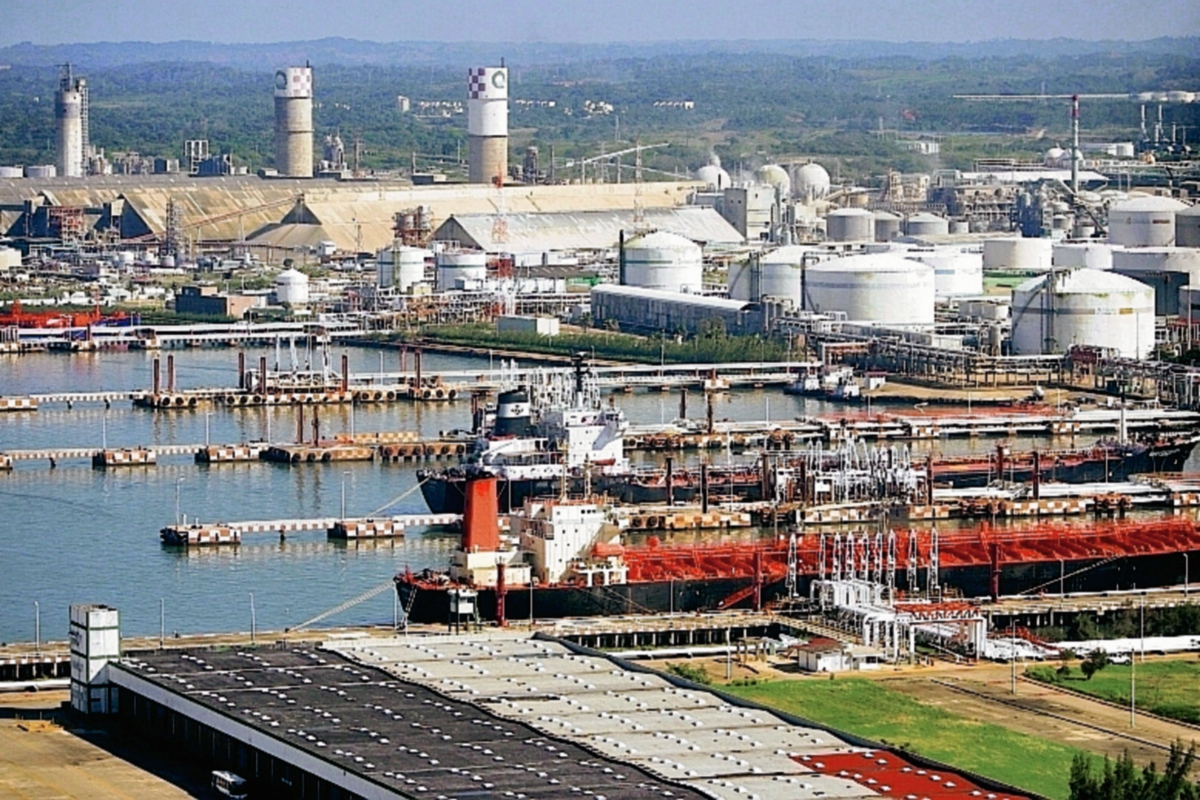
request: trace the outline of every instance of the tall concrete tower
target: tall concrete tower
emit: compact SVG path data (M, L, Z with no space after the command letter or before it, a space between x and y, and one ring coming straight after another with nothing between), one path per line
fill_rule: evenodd
M58 176L79 177L84 174L85 156L87 150L88 128L87 110L88 102L86 79L74 76L70 63L60 66L58 90L55 95L56 146L56 166Z
M308 65L301 67L288 67L277 71L275 75L275 161L279 176L309 178L313 177L313 149L314 131L312 119L313 77L312 68Z
M468 75L468 148L469 182L474 183L491 183L498 177L502 180L507 179L508 165L508 71L506 66L471 68Z

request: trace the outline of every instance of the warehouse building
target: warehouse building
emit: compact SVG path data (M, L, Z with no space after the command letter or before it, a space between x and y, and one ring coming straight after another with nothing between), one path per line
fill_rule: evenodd
M637 333L682 332L691 335L703 332L714 325L721 326L728 335L747 335L765 332L767 325L766 306L745 301L691 294L683 294L640 287L600 284L591 290L591 312L596 324L603 326L608 320L614 320L623 332Z

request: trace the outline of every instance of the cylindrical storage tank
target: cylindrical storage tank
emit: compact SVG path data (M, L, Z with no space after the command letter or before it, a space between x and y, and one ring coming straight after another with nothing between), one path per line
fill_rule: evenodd
M1042 272L1050 269L1052 262L1052 243L1051 239L1015 237L1006 237L983 240L983 266L985 270L1025 270Z
M791 195L791 179L786 169L779 165L769 164L758 168L755 173L755 178L759 183L777 188L779 198L788 199Z
M1061 354L1074 344L1115 349L1125 358L1147 358L1154 347L1155 304L1154 289L1137 281L1112 272L1084 269L1058 271L1032 278L1016 287L1013 292L1012 350L1014 355Z
M1135 145L1131 142L1116 143L1114 150L1114 156L1118 158L1133 158L1135 155Z
M952 234L966 234L970 233L970 224L969 220L957 219L949 221L949 232Z
M624 255L624 275L621 284L671 292L700 292L702 288L703 272L701 248L689 239L669 232L657 231L634 239L626 243Z
M136 256L134 252L129 250L123 250L118 253L118 264L124 267L131 267L135 264Z
M276 299L280 304L303 305L309 303L309 279L307 275L293 268L289 268L278 274L275 281L275 289Z
M835 242L865 242L874 240L874 214L864 209L854 208L842 208L830 212L826 217L826 239Z
M383 288L391 287L395 281L395 267L393 255L394 249L389 247L382 248L377 251L376 272L376 283L378 287Z
M84 98L82 84L76 82L66 87L61 87L55 94L56 145L56 166L58 174L65 177L79 177L83 175L84 142L83 119L82 113Z
M1131 199L1114 205L1109 211L1109 242L1129 247L1159 247L1170 246L1175 243L1175 214L1188 208L1185 204L1172 198L1152 196L1145 196Z
M1175 244L1180 247L1200 248L1200 206L1194 206L1178 211L1175 216Z
M934 269L935 283L935 293L938 298L948 298L983 294L983 262L981 253L968 251L955 247L933 248L910 249L905 257L926 264Z
M426 260L433 255L427 249L405 246L401 246L393 250L394 272L394 284L398 291L403 292L409 291L413 285L420 283L425 280Z
M819 313L844 312L850 320L876 322L884 324L932 324L934 320L935 290L934 268L890 253L881 253L836 258L814 264L805 270L805 307Z
M29 165L24 167L24 174L26 178L52 178L57 176L57 167L54 165Z
M176 265L176 256L169 254L165 254L160 257L159 262L160 267L165 268L174 268Z
M810 257L810 264L815 263L810 254L814 253L814 248L798 245L792 245L779 248L763 255L759 259L758 296L745 298L756 302L764 297L791 302L798 308L802 306L802 290L804 262L806 257Z
M24 175L24 168L20 166L0 166L0 178L22 178Z
M1052 245L1052 265L1056 268L1083 268L1106 271L1113 269L1113 254L1114 246L1104 242L1061 242Z
M910 236L945 235L949 233L949 220L936 215L925 213L919 213L908 217L905 223L905 235Z
M486 278L487 256L483 251L445 251L437 255L436 262L436 291L446 291L456 288L456 283L459 279L466 280L482 280Z
M280 176L310 178L313 174L313 138L314 132L312 116L313 86L313 72L311 66L282 68L275 73L275 158L276 168Z
M792 187L794 197L804 201L810 201L824 198L829 192L831 185L831 179L826 169L817 163L808 163L794 169L792 175Z
M468 129L468 178L471 183L491 183L497 179L503 180L507 177L508 141L508 72L506 67L482 67L468 69L467 125Z
M718 192L723 191L732 185L730 177L726 171L718 165L713 164L709 164L700 168L697 172L696 176L697 180L705 184L708 191Z
M899 216L886 211L877 211L874 215L874 242L889 242L899 237L901 230L901 220Z
M751 296L756 292L754 284L756 280L754 258L743 261L734 262L729 265L727 280L727 292L730 299L748 301L757 301Z
M1135 279L1154 288L1156 300L1156 313L1161 316L1178 314L1178 288L1187 285L1200 286L1200 249L1172 247L1118 249L1113 254L1113 271Z

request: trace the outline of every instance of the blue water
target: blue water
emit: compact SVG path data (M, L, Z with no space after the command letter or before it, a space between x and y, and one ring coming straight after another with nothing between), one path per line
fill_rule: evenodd
M364 515L385 508L392 513L419 513L427 510L416 486L415 465L363 463L290 466L269 464L194 465L190 456L162 457L157 467L94 471L86 461L63 462L53 471L43 463L21 463L10 473L0 473L0 641L33 641L35 600L40 604L43 638L65 639L70 602L103 602L120 608L124 633L151 636L159 632L160 600L165 602L166 632L190 633L249 630L251 592L259 629L282 629L308 619L383 582L402 569L444 566L457 539L453 535L418 529L396 542L353 544L328 542L323 532L295 534L282 544L274 534L248 534L239 548L182 550L160 546L158 530L175 519L177 492L179 513L204 521L339 516L344 484L347 515ZM269 416L274 441L291 440L295 427L294 409L230 409L220 406L190 411L154 412L120 402L106 410L102 405L51 406L34 413L0 414L0 451L20 448L151 445L204 442L206 419L213 444L229 444L263 437ZM0 358L0 393L16 395L57 391L121 390L149 386L153 355L142 352L109 352L83 355L39 354ZM322 430L326 435L354 431L416 430L423 436L469 426L469 402L321 409ZM786 419L834 410L824 404L770 390L717 396L717 419ZM236 351L229 348L174 351L180 387L236 385ZM679 394L639 393L616 397L632 422L655 423L678 416ZM385 593L327 620L331 624L388 623L393 618L393 593ZM488 359L425 354L425 372L485 369ZM353 372L379 371L379 350L349 350ZM936 443L950 453L994 446L988 440ZM691 416L703 417L703 398L691 393ZM274 352L250 350L246 362L254 366L262 353L274 362ZM385 369L399 368L395 352L386 355Z

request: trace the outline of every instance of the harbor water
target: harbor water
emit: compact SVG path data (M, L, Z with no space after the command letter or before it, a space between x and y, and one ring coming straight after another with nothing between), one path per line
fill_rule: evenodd
M121 609L123 631L129 635L186 634L251 629L251 600L258 630L280 629L296 625L390 579L398 570L445 566L458 537L451 532L417 529L397 541L354 543L328 541L323 532L293 534L281 542L277 534L247 534L239 547L182 549L161 546L157 531L179 517L205 522L341 516L343 500L347 517L426 512L412 464L375 463L195 465L190 456L171 456L152 467L100 470L81 460L57 464L19 462L13 471L0 474L0 642L33 641L37 603L43 639L65 639L70 602L106 603ZM191 411L147 411L122 400L111 405L47 406L38 411L0 414L0 452L14 449L185 444L231 444L263 438L269 430L273 441L294 441L296 412L293 408L203 406ZM149 388L153 353L132 351L89 354L35 354L5 357L0 362L0 393L7 395ZM321 435L415 429L423 438L470 426L469 402L320 408ZM823 402L765 390L716 395L715 417L736 420L788 419L837 411ZM173 350L180 388L237 385L235 349ZM633 424L669 422L678 415L679 393L640 392L614 396ZM328 619L326 624L390 624L395 613L393 592L386 592ZM454 370L487 370L489 359L425 353L425 375ZM348 349L351 371L361 373L381 370L380 350ZM994 446L987 439L935 443L947 453ZM688 416L704 418L704 395L691 392ZM256 365L261 354L274 363L274 350L247 350L247 364ZM399 369L396 352L383 354L382 369ZM738 457L721 452L705 456L720 461Z

